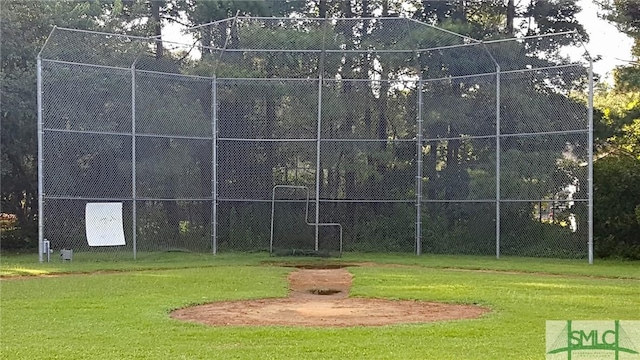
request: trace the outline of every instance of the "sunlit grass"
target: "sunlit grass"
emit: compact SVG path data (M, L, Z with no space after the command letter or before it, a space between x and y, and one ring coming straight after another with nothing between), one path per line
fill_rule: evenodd
M48 270L30 268L18 267L11 267L13 268L1 269L0 271L0 275L21 275L30 276L45 275L50 273L50 271Z
M166 252L138 253L137 260L133 260L131 254L97 253L74 253L74 261L64 262L54 256L51 262L38 263L37 254L24 254L18 255L0 254L0 276L47 274L78 272L115 271L133 271L140 270L222 266L232 265L283 264L309 264L330 262L335 263L363 263L370 262L382 265L399 266L415 266L441 269L445 271L473 271L541 273L550 275L625 278L640 279L640 267L637 262L596 259L594 265L589 265L585 259L563 259L504 257L500 259L490 256L426 255L417 256L410 254L345 253L343 257L331 259L291 257L272 257L267 253L223 253L216 255L197 253Z
M122 260L114 262L85 260L68 263L37 264L33 258L2 257L2 272L13 276L79 272L91 275L42 277L32 276L19 280L0 281L0 359L392 359L543 359L545 319L640 319L640 279L637 262L598 262L592 266L580 262L530 259L495 259L476 257L373 255L349 255L335 261L349 262L374 261L384 264L349 267L355 278L351 296L397 299L409 299L483 305L493 310L480 319L368 328L218 327L179 322L168 318L171 309L213 301L286 296L287 291L286 274L295 269L273 265L272 261L313 262L317 259L271 258L264 254L241 255L149 254L135 262ZM564 266L569 274L561 276L548 274L561 274Z
M222 254L216 255L196 253L164 252L140 253L135 261L129 254L125 255L120 254L116 256L112 253L74 253L72 261L63 261L53 256L51 262L39 263L37 254L22 254L18 255L4 254L0 256L0 276L32 275L36 274L86 273L106 271L131 271L161 269L169 269L231 265L246 265L257 264L270 258L267 253L249 254Z

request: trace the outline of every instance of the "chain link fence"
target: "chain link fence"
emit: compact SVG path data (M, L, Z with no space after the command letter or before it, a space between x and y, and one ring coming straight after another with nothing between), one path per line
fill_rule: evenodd
M589 64L570 62L545 45L556 43L581 46L576 33L566 33L532 38L479 41L406 18L325 19L239 17L188 29L184 45L158 39L55 28L38 58L39 130L40 244L46 238L54 249L73 249L78 255L107 252L120 257L160 251L264 251L274 248L332 251L361 251L591 258L591 211L592 125L590 101L580 95L593 88ZM122 202L125 246L89 247L85 229L87 203ZM338 228L321 223L340 223L344 232L341 245ZM273 191L277 185L297 186Z

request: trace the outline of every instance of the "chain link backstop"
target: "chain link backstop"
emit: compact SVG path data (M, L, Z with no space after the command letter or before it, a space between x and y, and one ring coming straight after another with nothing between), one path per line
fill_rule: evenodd
M581 45L574 32L532 38L479 41L406 18L338 19L247 18L237 17L188 30L195 42L178 44L158 39L55 28L38 58L40 242L48 238L53 249L72 249L78 253L107 251L116 254L178 250L202 252L267 250L271 247L336 251L338 244L337 228L316 226L320 223L340 223L344 231L344 251L400 252L588 258L592 262L591 210L592 206L592 105L592 74L589 64L573 63L543 46L551 42L569 45ZM85 235L85 205L94 202L122 202L126 246L90 248ZM277 184L309 188L309 214L304 191L285 188L275 194Z

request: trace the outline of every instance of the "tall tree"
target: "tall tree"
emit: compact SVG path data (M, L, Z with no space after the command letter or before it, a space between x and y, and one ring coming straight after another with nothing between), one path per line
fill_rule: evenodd
M110 0L105 3L114 3L114 11L111 13L110 22L120 22L121 30L133 30L139 34L145 36L156 37L155 48L156 46L155 55L157 59L163 58L165 52L162 37L164 24L178 23L182 23L181 15L185 6L185 0Z
M597 90L595 98L596 116L595 133L597 141L597 160L594 165L594 184L596 207L594 211L594 225L596 250L599 256L619 256L640 259L640 241L637 235L640 230L640 192L636 191L640 175L640 63L640 9L636 1L624 0L607 0L600 3L605 11L605 17L621 31L635 39L632 51L633 60L627 65L616 68L614 75L614 87L602 86Z
M636 61L629 63L629 65L617 68L615 75L615 82L616 86L625 90L635 90L640 89L640 7L636 1L630 0L604 0L600 3L605 11L605 18L612 22L620 31L630 36L634 39L634 45L632 48L632 55Z
M37 122L36 89L36 57L54 25L84 29L93 29L99 26L98 20L103 14L103 7L98 3L86 1L35 2L31 1L4 1L0 15L2 47L0 82L2 91L1 106L2 138L0 152L2 164L0 172L2 188L0 197L2 211L17 214L18 227L22 232L20 246L28 245L33 246L37 237L36 219L37 211L37 140L36 127Z

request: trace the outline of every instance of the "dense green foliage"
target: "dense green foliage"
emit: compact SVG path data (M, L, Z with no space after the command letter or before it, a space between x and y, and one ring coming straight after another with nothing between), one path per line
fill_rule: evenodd
M190 254L164 254L134 262L87 262L34 264L32 258L3 256L3 271L17 269L16 264L26 266L21 270L37 272L120 270L115 272L2 281L2 299L0 357L10 359L93 359L116 358L143 359L200 359L204 358L249 359L263 358L278 359L304 358L309 359L404 359L427 358L450 359L539 359L543 357L545 321L552 319L619 319L638 320L638 267L631 263L604 260L590 267L583 261L560 260L496 259L475 257L427 256L423 257L355 254L347 256L346 261L366 258L380 264L347 268L355 276L351 296L482 304L493 311L477 320L365 328L213 327L184 323L170 319L168 313L174 308L219 300L286 296L286 274L294 269L265 264L265 260L278 260L261 255L223 256L218 257Z
M637 62L633 62L615 69L615 83L613 87L601 87L596 93L595 104L598 121L595 128L595 135L597 140L598 158L594 165L595 198L594 219L595 244L597 253L602 256L613 256L640 259L640 189L638 185L640 181L640 67ZM626 0L602 1L608 19L622 31L632 37L636 41L631 53L637 61L640 56L640 14L637 2Z
M640 160L627 156L607 156L597 161L594 166L594 176L597 180L594 190L596 195L594 200L599 204L594 209L595 226L594 231L597 235L595 243L596 254L603 256L617 256L640 259L640 239L638 235L640 231L640 186Z

